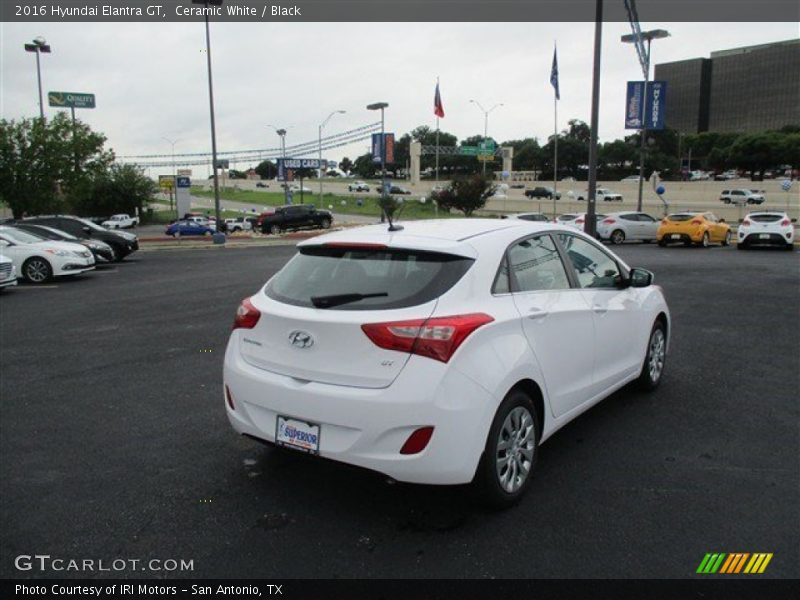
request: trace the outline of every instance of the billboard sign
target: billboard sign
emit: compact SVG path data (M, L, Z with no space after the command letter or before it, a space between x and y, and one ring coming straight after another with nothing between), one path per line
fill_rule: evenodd
M664 121L667 85L667 81L654 81L648 83L646 104L644 100L644 81L628 81L627 86L625 122L625 129L643 129L642 116L643 103L646 111L644 126L649 130L659 130L664 128Z
M165 190L171 191L175 186L175 177L171 175L160 175L158 179L160 189Z
M49 106L59 108L83 108L94 109L96 106L94 94L88 93L68 92L48 91L48 100Z
M289 179L288 175L292 173L293 170L300 169L315 169L325 168L327 165L327 161L316 158L280 158L277 159L278 175L278 179ZM284 172L287 172L287 177L284 176Z

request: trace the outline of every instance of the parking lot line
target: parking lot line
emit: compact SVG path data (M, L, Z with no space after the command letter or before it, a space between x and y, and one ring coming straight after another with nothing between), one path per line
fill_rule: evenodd
M14 290L29 290L48 289L57 288L60 286L57 284L50 284L48 285L34 285L36 286L19 285L14 287Z

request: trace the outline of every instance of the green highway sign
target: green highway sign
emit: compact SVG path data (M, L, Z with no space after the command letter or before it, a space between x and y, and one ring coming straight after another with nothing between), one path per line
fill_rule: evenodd
M59 108L96 108L95 95L88 93L50 91L48 94L48 100L49 106Z
M459 154L469 156L475 156L492 155L495 153L496 147L495 143L491 141L486 142L482 142L477 146L463 146L459 147Z
M477 146L461 146L459 149L459 154L463 155L472 156L477 156L480 152L480 148Z

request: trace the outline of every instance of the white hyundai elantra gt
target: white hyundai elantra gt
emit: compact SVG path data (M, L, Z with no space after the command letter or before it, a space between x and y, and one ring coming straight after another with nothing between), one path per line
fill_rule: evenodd
M476 484L490 502L501 507L515 502L528 486L539 444L568 422L617 389L636 379L648 390L660 384L666 357L671 318L663 295L649 271L630 268L613 253L575 228L517 220L454 219L410 222L400 232L376 225L327 234L299 243L299 252L260 290L240 305L224 359L224 396L228 418L237 432L271 443L374 470L400 481L428 484Z

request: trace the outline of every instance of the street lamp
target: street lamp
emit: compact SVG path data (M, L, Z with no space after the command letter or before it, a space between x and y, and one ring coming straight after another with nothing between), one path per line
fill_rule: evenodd
M281 138L281 155L283 162L283 183L285 200L285 204L289 204L288 196L287 173L288 170L285 163L286 159L285 138L287 131L285 128L278 128L274 125L268 124L269 127L272 127Z
M477 101L471 98L470 102L476 105L479 110L484 113L485 120L484 127L484 144L486 144L488 137L488 115L494 110L499 107L503 106L503 103L499 103L494 105L488 110L484 109L484 107ZM483 174L485 177L486 171L486 160L483 161Z
M320 124L318 129L319 151L319 156L320 166L318 170L319 186L319 196L321 201L323 192L322 173L322 130L332 117L337 114L344 114L347 112L344 110L337 110L330 113L326 119Z
M639 181L637 211L642 212L643 181L644 177L644 156L646 132L647 90L649 82L649 75L651 60L650 46L653 39L662 39L670 36L668 31L661 29L646 31L637 34L628 34L621 36L622 43L639 43L640 40L645 40L647 44L644 69L645 73L645 80L641 111L640 148Z
M385 137L385 129L384 110L390 105L385 102L378 102L367 105L367 110L380 110L381 114L381 192L382 206L385 202L386 196L386 177L385 160L386 156ZM385 222L385 212L382 207L381 212L381 223Z
M220 206L219 183L217 169L217 154L215 124L215 117L213 93L212 68L208 11L209 5L220 6L223 4L223 0L192 0L192 4L201 4L205 6L204 17L205 22L206 38L207 63L209 98L212 150L212 161L215 204L215 212L217 232L222 234L222 221L220 213Z
M25 51L36 53L36 60L39 98L40 118L44 120L42 85L40 63L40 53L51 53L51 47L46 42L46 41L42 36L36 38L30 43L23 44Z
M172 151L171 153L172 157L173 179L173 186L170 190L170 209L172 206L173 188L175 187L177 179L175 178L177 177L175 159L175 146L179 140L172 140L166 137L161 138L171 144Z

